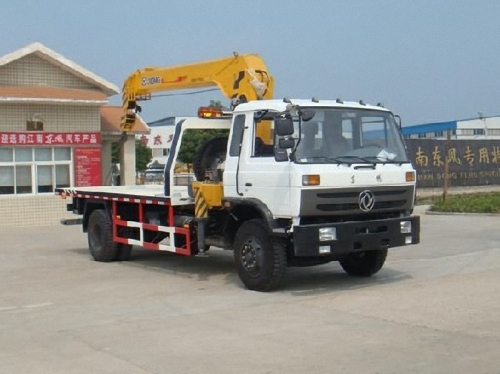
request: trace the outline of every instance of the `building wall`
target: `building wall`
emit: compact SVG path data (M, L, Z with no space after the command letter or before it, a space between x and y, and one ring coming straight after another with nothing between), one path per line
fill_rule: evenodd
M450 139L467 140L475 140L500 139L500 116L495 116L493 117L488 117L473 119L454 121L443 123L435 123L412 126L404 128L405 138L412 139L445 139L447 136L447 131L450 131Z
M44 123L44 131L51 132L100 132L100 106L58 105L28 104L14 104L0 103L0 130L7 132L19 132L26 131L26 121L35 115L41 117Z
M54 195L48 195L40 196L31 195L27 196L18 196L14 198L3 196L0 197L0 227L46 226L60 224L60 219L67 218L73 219L77 217L70 212L66 212L66 205L68 201Z
M43 86L88 89L95 89L95 87L71 73L51 63L36 55L32 54L24 57L9 64L0 67L0 85L6 85L13 86L20 85Z
M43 119L43 132L64 133L101 133L100 105L85 105L85 106L68 103L48 104L10 103L5 101L0 104L0 132L26 132L26 122L34 116ZM28 193L15 195L9 194L0 194L0 227L57 225L62 218L76 218L72 213L66 211L67 200L63 200L52 193ZM42 86L87 89L98 91L97 87L92 85L74 73L69 72L66 67L51 63L33 54L0 67L0 85L13 86ZM69 172L74 173L74 169L72 165ZM71 182L75 181L72 175Z
M488 118L466 120L462 121L457 121L457 129L456 133L458 139L500 139L500 117L486 117Z

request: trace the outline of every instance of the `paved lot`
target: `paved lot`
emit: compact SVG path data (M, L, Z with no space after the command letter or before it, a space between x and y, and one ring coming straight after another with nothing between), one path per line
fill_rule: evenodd
M65 227L0 229L0 373L352 373L500 373L500 217L424 215L422 219L422 243L416 246L393 250L384 269L374 278L361 280L347 277L336 263L313 268L290 269L285 290L268 294L252 292L243 289L233 268L231 252L213 251L209 258L181 258L170 254L136 250L132 262L104 264L91 261L87 251L86 238L77 227Z

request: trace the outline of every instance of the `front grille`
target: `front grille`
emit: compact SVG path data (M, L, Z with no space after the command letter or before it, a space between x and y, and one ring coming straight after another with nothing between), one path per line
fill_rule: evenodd
M359 196L361 192L367 190L367 188L354 188L350 189L303 190L301 198L301 216L328 215L332 216L339 215L368 214L360 209L359 202ZM414 191L412 186L394 187L374 187L369 189L373 194L375 198L375 204L369 213L397 211L402 211L411 209L413 202Z

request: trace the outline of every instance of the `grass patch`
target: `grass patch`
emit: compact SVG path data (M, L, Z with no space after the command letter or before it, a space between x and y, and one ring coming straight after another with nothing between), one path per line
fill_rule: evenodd
M429 211L442 212L452 212L475 213L500 213L500 193L494 192L489 193L466 194L456 195L449 195L445 201L443 201L441 196L438 201L434 201Z

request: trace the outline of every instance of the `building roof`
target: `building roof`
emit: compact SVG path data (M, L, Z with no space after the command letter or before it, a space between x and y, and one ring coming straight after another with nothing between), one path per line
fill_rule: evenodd
M120 106L101 106L101 131L106 134L115 134L119 135L123 132L120 128L121 119L123 115L123 108ZM133 130L129 133L136 134L148 134L150 130L146 123L137 114Z
M64 70L69 72L89 83L96 86L106 94L106 96L111 96L119 93L120 91L118 87L79 65L48 48L41 43L35 42L25 47L6 55L0 57L0 67L22 58L28 55L34 54L50 62Z
M35 86L4 86L0 85L0 102L18 102L41 103L63 103L103 105L107 103L107 97L104 92L96 90L76 89L57 87Z
M429 133L450 130L457 130L457 121L449 121L447 122L442 122L423 124L402 127L401 131L402 131L403 135L408 135L424 133Z
M466 122L470 126L478 128L480 127L484 127L484 123L479 122L481 121L494 120L500 119L500 115L493 115L491 116L480 116L480 117L442 122L437 122L404 126L402 130L403 135L409 135L425 133L430 133L443 131L450 130L457 130L458 127L463 127ZM474 126L473 122L476 122L476 125Z

